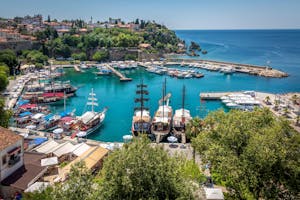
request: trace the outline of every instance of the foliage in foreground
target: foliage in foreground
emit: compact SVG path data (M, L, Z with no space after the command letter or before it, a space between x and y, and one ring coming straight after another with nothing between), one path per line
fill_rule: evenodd
M150 145L146 138L139 138L129 144L126 144L124 148L116 151L109 155L105 161L100 174L96 177L92 176L90 172L85 169L82 164L76 166L72 168L68 181L62 184L59 184L54 187L49 187L40 192L29 193L25 194L25 199L65 200L69 199L76 200L90 200L95 199L106 200L113 199L113 200L122 199L193 199L193 192L192 181L198 182L203 180L203 176L200 172L198 166L192 161L188 161L183 158L172 158L161 148Z
M184 177L180 166L174 158L170 158L166 152L160 148L156 147L152 147L146 139L137 139L136 141L122 149L111 154L105 162L101 175L101 193L105 199L193 199L190 186L188 185L189 181Z
M226 186L229 191L229 197L236 199L294 199L299 197L300 175L300 157L299 153L300 137L289 125L287 121L275 118L268 109L258 109L252 112L232 111L228 113L221 111L210 113L204 121L205 125L200 133L196 138L192 140L193 145L205 161L211 163L211 169L213 180L219 184Z
M76 200L90 200L97 199L98 189L97 185L93 182L94 178L92 174L85 167L84 163L78 163L72 167L71 171L69 175L69 179L63 184L58 184L53 187L47 187L41 192L25 193L24 199L33 200L71 200L69 199Z

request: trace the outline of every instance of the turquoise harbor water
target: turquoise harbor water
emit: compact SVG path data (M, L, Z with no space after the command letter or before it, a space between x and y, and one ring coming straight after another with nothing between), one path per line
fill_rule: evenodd
M76 108L76 114L81 115L85 109L88 92L93 88L99 100L99 110L106 106L109 108L103 125L99 131L89 136L89 138L97 140L114 142L115 141L122 141L122 136L130 132L136 86L142 78L148 86L150 100L149 105L152 117L157 108L162 89L162 83L165 77L167 78L167 92L172 92L171 105L174 110L180 108L181 102L181 93L182 85L185 84L187 89L186 93L186 107L191 110L193 116L200 115L201 117L205 116L207 112L220 108L224 108L220 102L216 101L209 101L205 102L200 106L199 92L224 91L253 90L279 93L300 91L300 30L269 30L267 31L176 31L179 37L188 42L192 40L200 43L202 48L207 50L208 54L200 57L206 59L210 59L264 65L269 60L272 67L280 69L290 74L287 78L280 79L259 77L242 74L224 75L218 72L212 72L201 70L206 76L201 79L179 79L163 76L148 73L142 67L137 70L123 71L129 77L133 78L133 82L119 82L118 78L113 76L109 77L98 77L93 74L94 69L89 70L84 73L77 73L70 69L66 69L66 75L60 79L66 80L70 80L73 85L78 87L77 96L71 98L67 100L67 108ZM52 110L59 111L63 109L63 105L52 106Z

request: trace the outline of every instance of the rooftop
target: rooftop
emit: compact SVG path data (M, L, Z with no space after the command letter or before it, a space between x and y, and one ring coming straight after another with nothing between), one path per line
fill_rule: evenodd
M8 129L1 127L0 128L0 150L2 150L16 143L17 141L22 140L22 137L16 134L12 131Z
M32 153L25 152L24 155L24 165L18 169L12 174L6 178L1 182L1 184L24 190L29 186L34 179L41 175L42 171L43 171L47 168L41 166L40 161L41 159L45 157L45 155L44 154Z

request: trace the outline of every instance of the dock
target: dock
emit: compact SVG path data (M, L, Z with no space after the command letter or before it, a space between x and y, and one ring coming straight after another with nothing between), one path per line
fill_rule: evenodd
M82 71L78 65L74 65L74 70L77 72L82 72Z
M239 73L245 73L247 74L260 76L274 78L281 78L286 77L289 75L288 74L282 71L273 68L269 66L262 66L250 64L227 62L211 60L195 59L177 59L169 58L164 61L165 65L183 65L181 64L187 65L194 64L215 65L221 67L229 67L227 66L233 67L234 70ZM194 66L200 68L202 68L198 66Z
M119 77L121 82L133 81L132 80L132 78L129 78L124 75L112 67L108 64L109 65L106 65L115 75Z
M200 95L199 95L201 100L220 100L221 97L224 96L232 94L239 94L243 92L206 92L204 93L200 93Z

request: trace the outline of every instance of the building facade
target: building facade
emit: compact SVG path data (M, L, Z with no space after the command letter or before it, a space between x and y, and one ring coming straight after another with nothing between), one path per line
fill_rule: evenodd
M24 142L23 137L20 136L9 130L2 127L0 127L0 172L1 170L0 177L0 181L4 180L5 178L9 176L13 173L18 169L23 166L24 162L23 158L24 150Z

